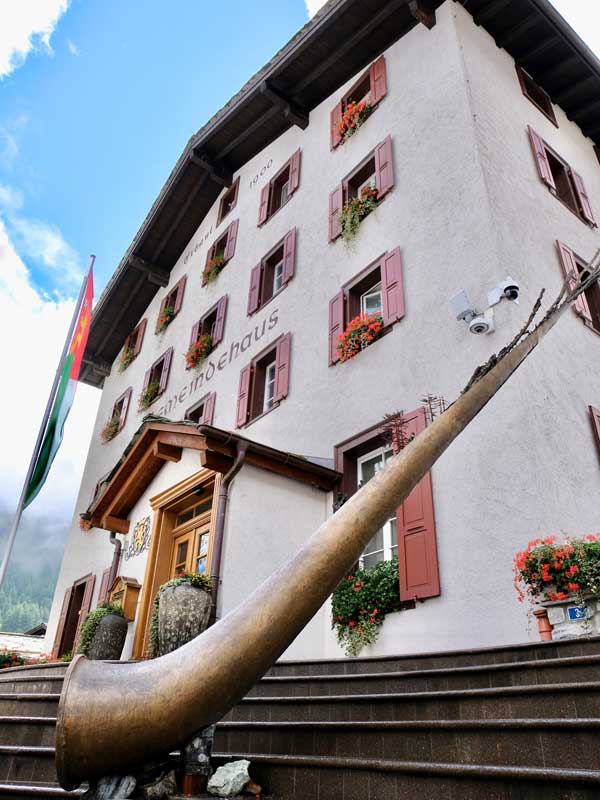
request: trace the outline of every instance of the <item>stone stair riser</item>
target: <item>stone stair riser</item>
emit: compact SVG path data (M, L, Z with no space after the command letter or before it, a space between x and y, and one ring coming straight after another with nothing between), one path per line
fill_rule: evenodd
M0 753L0 782L10 782L57 783L57 778L54 757L50 757L6 755Z
M60 694L65 679L61 676L43 676L39 678L28 678L24 680L12 681L0 680L0 694L37 694L41 693Z
M34 698L28 699L25 695L18 696L15 694L14 698L9 695L0 695L0 716L41 716L56 717L58 704L58 696L54 699L38 699Z
M54 717L50 717L47 724L33 723L27 722L26 718L22 721L17 723L13 722L4 722L0 719L0 745L31 746L54 746L55 742L56 725Z

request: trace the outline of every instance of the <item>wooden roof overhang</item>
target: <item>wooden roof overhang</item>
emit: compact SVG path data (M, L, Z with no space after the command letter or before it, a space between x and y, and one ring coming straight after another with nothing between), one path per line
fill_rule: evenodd
M160 287L168 286L170 271L225 185L230 185L233 173L293 125L308 126L310 111L422 20L430 25L434 12L445 0L329 0L319 13L204 126L191 139L95 307L80 380L100 387L123 343ZM520 63L596 144L600 144L600 62L547 0L456 0Z
M129 514L166 461L179 462L184 449L199 450L201 466L216 472L225 473L233 466L240 441L245 441L247 448L244 463L278 474L325 491L331 491L341 478L340 473L302 457L260 444L230 432L204 425L199 427L187 423L151 422L143 424L106 481L84 516L90 520L91 526L121 533L129 532Z

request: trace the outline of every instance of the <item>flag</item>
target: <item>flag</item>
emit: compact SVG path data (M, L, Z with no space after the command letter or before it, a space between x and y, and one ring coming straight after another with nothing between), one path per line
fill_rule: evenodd
M90 269L76 325L67 355L64 362L60 380L49 417L42 444L26 491L23 508L27 507L38 494L45 482L55 456L62 441L64 426L73 402L76 387L90 328L93 296L93 280L92 269Z

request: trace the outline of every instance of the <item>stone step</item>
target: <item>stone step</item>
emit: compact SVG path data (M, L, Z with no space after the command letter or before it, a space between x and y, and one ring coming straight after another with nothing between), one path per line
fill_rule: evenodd
M381 693L405 691L429 691L455 689L487 688L501 686L527 685L572 682L588 682L597 679L600 674L600 653L591 655L498 664L381 672L367 672L350 675L300 675L266 676L250 691L249 696L265 696L322 695L360 693Z
M34 676L49 675L65 675L70 663L58 662L53 662L44 664L28 665L8 668L0 670L0 678L4 678L8 679L14 676L19 676L30 675Z
M60 694L64 681L64 677L62 674L54 675L33 675L13 676L9 678L4 676L0 676L0 693L5 694L16 693L14 694L32 693L36 694L51 693L55 693Z
M57 784L36 784L32 782L4 782L0 781L0 800L15 800L15 798L28 798L32 797L43 798L80 798L84 793L86 789L79 789L72 792L66 792Z
M57 783L57 777L55 763L55 748L47 746L16 746L0 745L0 781L9 782L26 782L40 784L48 784Z
M56 717L57 707L60 697L60 693L0 693L0 716L41 716Z
M243 752L252 762L254 754L347 757L409 761L440 761L458 764L480 764L542 767L549 765L556 768L600 770L600 750L598 746L600 719L508 719L504 720L459 720L376 722L226 722L217 725L214 749L222 753Z
M273 676L286 675L353 674L363 672L400 671L411 669L424 669L492 664L552 658L558 658L596 654L600 653L600 635L567 640L547 642L535 642L505 646L464 650L435 652L413 655L343 659L332 659L308 661L280 661L273 665L268 674Z
M0 721L0 745L11 745L22 746L26 745L37 746L55 746L56 717L30 716L1 716Z
M405 800L597 800L600 795L600 771L590 770L496 766L485 764L467 765L442 762L431 762L354 758L315 757L256 754L252 760L251 772L255 781L269 790L280 800L387 800L391 798ZM213 756L216 764L244 757L244 753L229 753L214 752Z
M223 721L378 721L429 719L509 719L538 717L542 708L543 715L552 718L591 718L600 716L600 682L590 682L485 688L478 689L378 694L364 694L261 697L246 697L224 717Z

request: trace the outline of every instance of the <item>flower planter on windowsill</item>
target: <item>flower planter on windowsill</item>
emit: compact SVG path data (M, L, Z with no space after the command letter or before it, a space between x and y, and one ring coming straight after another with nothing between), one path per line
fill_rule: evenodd
M215 256L207 263L205 271L205 276L208 283L211 283L215 281L227 262L223 256Z
M374 110L370 102L366 101L357 102L350 100L347 104L341 119L337 126L337 131L340 138L340 144L342 144L354 135L354 134L364 123L370 116Z
M380 338L383 332L383 317L379 314L360 314L350 321L343 334L340 335L338 344L336 349L341 363L352 359L375 341Z
M190 345L185 355L186 365L186 369L197 369L201 367L207 357L213 349L213 340L211 334L206 334L199 337L197 341Z
M348 245L353 241L357 234L361 223L369 214L377 208L378 202L378 192L377 188L370 186L366 186L361 189L360 196L352 198L344 204L340 215L341 235L344 242Z
M167 328L173 320L175 316L175 311L174 307L168 306L163 309L158 319L156 330L156 334L162 334Z
M119 360L119 364L118 369L121 374L135 358L135 351L133 347L126 347L122 352Z
M142 411L148 409L152 403L156 400L160 393L160 385L157 383L150 383L143 391L140 395L138 403L138 410Z
M112 440L119 433L120 427L120 417L117 416L110 419L105 425L101 433L101 440L103 444L106 444Z

